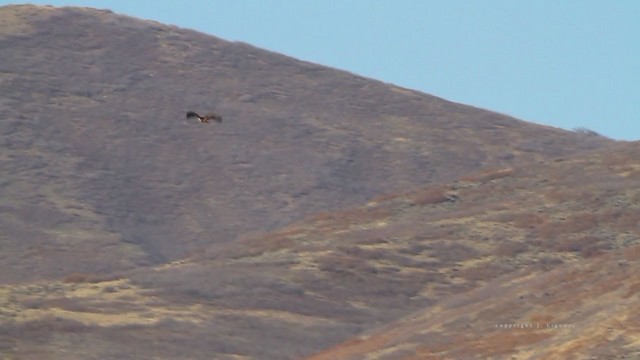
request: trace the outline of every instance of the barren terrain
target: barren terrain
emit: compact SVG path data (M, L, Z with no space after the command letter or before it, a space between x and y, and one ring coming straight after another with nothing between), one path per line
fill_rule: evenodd
M291 359L295 358L466 359L502 358L507 359L611 359L640 357L637 263L640 243L640 144L613 141L588 132L573 132L534 124L428 95L188 30L87 8L60 8L24 5L0 7L0 268L0 352L6 359ZM186 110L221 112L224 123L207 125L184 120ZM512 328L507 324L558 324L564 327Z

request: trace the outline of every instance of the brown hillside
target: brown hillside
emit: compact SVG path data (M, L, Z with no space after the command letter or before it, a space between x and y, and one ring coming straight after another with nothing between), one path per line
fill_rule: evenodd
M362 207L316 215L268 234L242 237L232 243L218 244L192 258L103 278L88 276L67 277L66 282L36 282L2 286L2 345L18 357L58 354L68 359L217 358L294 359L334 347L316 356L323 358L428 358L472 359L477 358L621 358L638 353L638 322L637 249L640 237L640 143L626 143L595 152L522 166L511 166L468 173L454 181L431 185L414 191L378 197ZM574 324L571 329L497 329L494 324L525 323Z
M640 246L636 245L607 255L571 263L548 272L532 271L528 269L501 277L474 291L446 298L437 304L377 330L358 337L324 352L311 356L307 360L374 359L616 359L640 359Z
M0 134L2 179L0 185L0 267L0 283L62 278L75 272L100 274L170 261L199 252L212 244L228 242L243 233L276 229L308 215L363 203L380 194L447 181L479 168L500 168L573 154L611 144L609 140L532 124L365 78L184 29L86 8L59 8L23 5L0 7ZM184 120L186 110L219 111L225 118L224 124L204 125Z

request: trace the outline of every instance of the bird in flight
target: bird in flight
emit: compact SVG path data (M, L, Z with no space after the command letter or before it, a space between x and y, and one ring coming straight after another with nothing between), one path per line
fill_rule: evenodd
M203 116L202 116L197 113L192 111L188 111L185 118L189 119L194 118L198 118L200 122L205 123L209 123L209 120L213 120L219 123L222 123L222 116L212 112L208 113Z

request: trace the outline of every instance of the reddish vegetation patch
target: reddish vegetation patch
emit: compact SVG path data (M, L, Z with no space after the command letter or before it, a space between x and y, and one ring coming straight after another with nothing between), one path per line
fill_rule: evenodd
M613 291L623 287L629 280L629 274L623 273L615 276L608 276L606 281L600 281L596 283L590 287L588 293L586 294L589 298L594 299L602 295Z
M619 231L636 231L640 230L640 209L634 208L628 208L624 209L614 208L599 214L598 218L598 222L609 227L615 228Z
M624 249L624 256L625 260L631 261L634 260L640 260L640 246L635 246Z
M371 202L376 203L390 202L391 201L401 199L406 195L406 192L389 192L391 193L387 193L374 196L371 200Z
M450 200L450 196L446 194L447 189L442 187L435 188L431 188L416 192L417 193L412 194L411 199L414 204L421 206L428 205L432 205L442 203Z
M420 346L415 349L416 355L415 357L410 357L410 359L421 359L425 357L427 358L441 354L445 353L455 348L468 339L461 335L454 335L445 340L441 341L436 344L427 346Z
M553 322L554 318L552 315L545 313L543 314L534 314L530 316L530 322L533 323L549 323Z
M292 247L295 243L295 241L285 234L279 233L274 233L258 237L254 237L247 239L242 239L238 241L237 246L235 246L230 250L225 252L225 255L231 258L245 257L258 256L264 253L277 251L283 249Z
M625 298L625 299L637 294L640 293L640 282L630 285L627 291L623 297Z
M343 359L360 356L383 348L389 344L390 338L385 335L377 335L365 339L357 338L353 338L340 345L326 351L304 358L307 360L326 360Z
M541 330L522 329L517 331L497 331L489 335L482 337L471 344L463 350L454 352L455 355L464 356L482 354L483 357L499 356L513 353L519 347L527 345L530 346L552 336L553 332Z

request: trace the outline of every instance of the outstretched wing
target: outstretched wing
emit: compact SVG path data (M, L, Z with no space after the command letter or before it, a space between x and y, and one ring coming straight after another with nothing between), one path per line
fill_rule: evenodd
M222 123L222 116L216 113L210 112L205 115L204 118L207 119L213 120L219 123Z
M199 117L201 116L196 113L192 111L188 111L186 114L186 118L188 119L196 117L197 118L201 118Z

